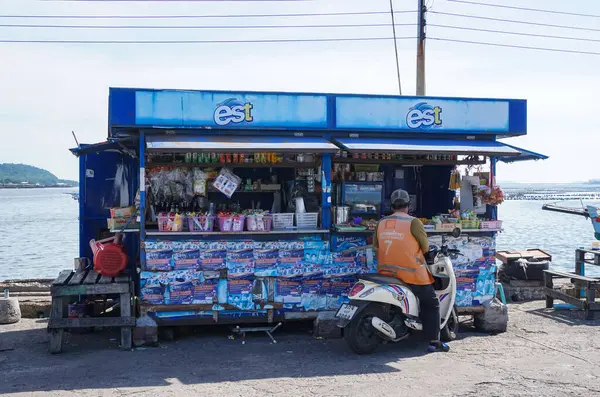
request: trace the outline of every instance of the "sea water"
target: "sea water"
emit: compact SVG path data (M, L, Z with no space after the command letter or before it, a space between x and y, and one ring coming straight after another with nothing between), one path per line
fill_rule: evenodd
M76 189L0 189L0 279L55 278L62 269L72 269L73 259L78 256L78 202L67 193L76 192ZM542 211L543 201L507 201L499 207L500 218L504 220L504 232L498 236L497 250L540 248L550 253L553 257L552 267L560 270L574 271L574 250L581 246L589 248L594 240L591 221L579 216ZM590 275L600 275L600 269L596 269L592 266L586 266L586 272ZM561 202L561 205L580 206L578 202Z

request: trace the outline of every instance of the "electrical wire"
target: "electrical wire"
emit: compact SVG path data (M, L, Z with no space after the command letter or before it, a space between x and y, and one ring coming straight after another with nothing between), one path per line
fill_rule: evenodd
M243 43L265 43L318 42L334 42L357 41L371 41L394 40L394 37L367 37L359 38L331 38L309 39L271 39L249 40L152 40L148 41L132 40L123 40L119 41L111 40L36 40L0 39L0 43L11 43L48 44L220 44ZM415 39L415 37L396 37L396 39Z
M528 33L497 30L487 29L474 28L458 26L449 25L433 24L429 23L428 26L443 28L455 29L473 31L494 33L511 35L515 35L533 37L546 38L559 39L580 41L595 42L600 42L600 39L592 39L576 37L562 36L549 35Z
M50 25L28 24L0 24L0 28L57 28L80 29L251 29L294 28L342 28L365 27L391 27L392 23L374 23L370 24L341 24L319 25L232 25L216 25L212 26L208 25L122 25ZM396 23L395 26L416 26L416 23Z
M505 19L463 14L435 11L430 11L430 13L441 15L469 18L502 22L522 24L537 26L551 27L558 28L588 31L600 32L600 29L588 28L581 27L575 26L559 25L539 23L524 21Z
M428 37L429 40L452 42L470 44L483 45L501 47L513 48L544 51L557 52L577 54L594 55L600 56L600 52L593 52L561 49L540 47L525 46L505 44L485 42L465 40L451 39L435 37Z
M124 15L0 15L0 18L39 19L182 19L205 18L258 18L281 17L305 17L328 16L342 16L365 15L388 15L390 12L382 11L364 11L360 12L341 12L319 13L301 13L279 14L236 14L214 15L132 15L128 16ZM394 14L412 13L416 13L416 10L395 10Z
M547 13L554 14L574 16L585 17L600 18L600 15L592 14L578 13L559 11L544 9L532 8L513 6L508 5L492 4L466 0L447 0L450 2L469 4L473 5L484 6L509 9L527 11Z

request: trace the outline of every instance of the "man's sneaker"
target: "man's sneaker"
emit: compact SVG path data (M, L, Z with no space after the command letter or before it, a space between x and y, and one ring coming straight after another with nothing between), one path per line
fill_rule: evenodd
M446 343L440 342L436 342L434 343L430 343L427 349L428 354L429 353L438 352L447 352L451 349L450 348Z

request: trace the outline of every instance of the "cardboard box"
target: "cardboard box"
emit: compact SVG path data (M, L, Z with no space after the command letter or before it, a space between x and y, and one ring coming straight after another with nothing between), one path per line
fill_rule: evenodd
M136 211L136 207L135 206L131 206L129 207L125 207L121 208L115 207L116 208L111 208L110 211L111 218L128 218L134 215Z
M129 218L108 218L107 221L107 227L111 230L118 230L122 228L126 225ZM132 219L128 226L127 225L127 229L139 229L140 225L140 224L136 219Z

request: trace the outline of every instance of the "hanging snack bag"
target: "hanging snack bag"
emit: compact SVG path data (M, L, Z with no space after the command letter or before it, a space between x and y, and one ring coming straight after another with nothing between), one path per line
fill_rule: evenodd
M230 198L237 189L241 183L241 179L231 171L229 169L223 168L220 172L213 184L215 188Z
M207 175L199 168L193 168L193 195L203 196L207 195L206 194L206 187Z

